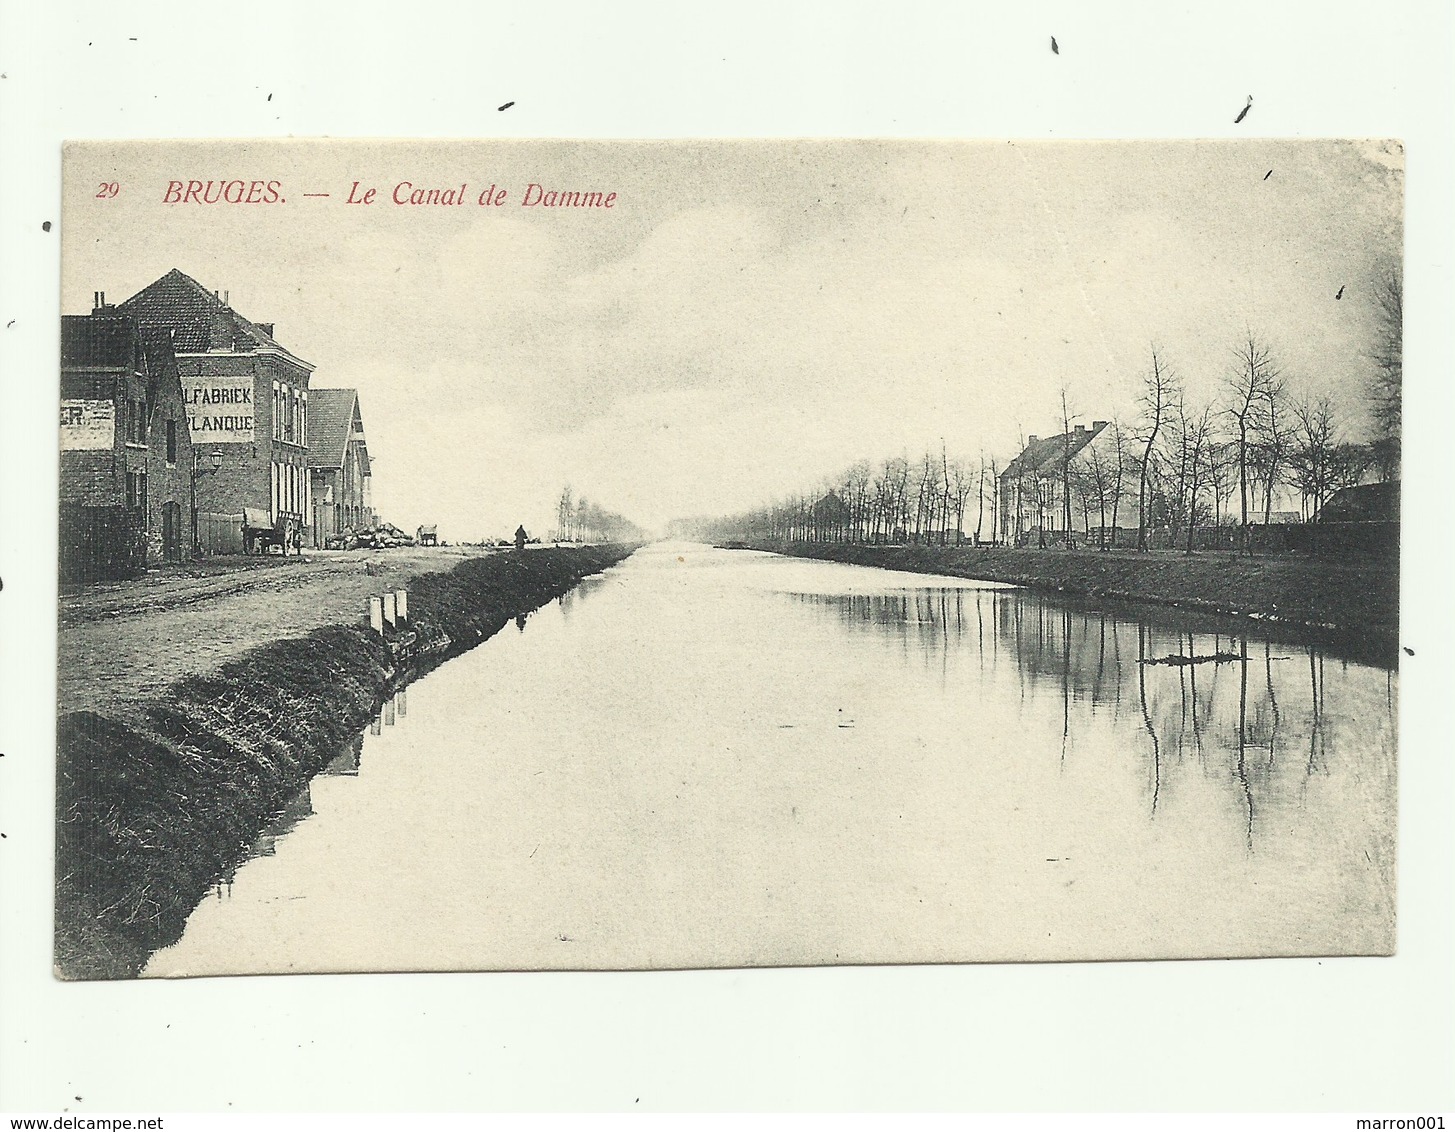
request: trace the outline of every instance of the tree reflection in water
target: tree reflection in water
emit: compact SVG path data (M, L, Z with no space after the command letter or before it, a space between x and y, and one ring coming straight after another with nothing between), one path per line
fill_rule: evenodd
M927 588L880 594L791 594L793 601L833 614L844 627L890 641L904 662L938 666L942 690L951 695L974 690L969 685L1015 679L1022 712L1046 708L1050 696L1058 700L1059 760L1077 757L1079 737L1099 724L1114 727L1126 757L1146 760L1146 817L1154 821L1172 791L1189 787L1194 776L1212 784L1238 813L1247 852L1253 852L1265 817L1275 810L1285 815L1306 803L1311 780L1337 772L1337 759L1376 758L1374 780L1392 770L1397 691L1394 670L1349 659L1322 643L1255 634L1228 619L1152 609L1112 608L1016 589ZM1338 668L1337 709L1330 712L1326 673L1329 666ZM1279 757L1290 744L1306 747L1307 757L1290 761ZM1034 758L1041 752L1028 734L1027 745L1015 755ZM1168 663L1168 659L1213 658L1193 663Z

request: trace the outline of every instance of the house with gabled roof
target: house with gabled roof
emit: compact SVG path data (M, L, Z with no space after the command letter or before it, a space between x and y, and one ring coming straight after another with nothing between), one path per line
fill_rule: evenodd
M61 325L60 438L61 577L70 582L133 576L148 565L180 561L193 550L194 533L191 494L192 451L179 375L168 332L139 324L133 317L105 306L98 292L96 309L89 315L63 316Z
M1092 537L1097 529L1135 527L1138 523L1134 481L1129 481L1125 457L1119 474L1112 430L1107 421L1094 421L1091 426L1077 425L1069 432L1047 437L1030 436L1024 448L999 475L999 515L1001 538L1009 545L1027 545L1032 542L1065 544L1068 540L1066 493L1068 482L1072 493L1069 533Z
M197 479L197 509L211 520L230 519L249 528L271 527L274 540L289 546L308 533L311 508L307 454L309 439L309 384L314 367L277 341L272 323L249 320L231 306L228 292L212 290L175 268L115 308L145 326L169 331L186 406L191 439L201 455L202 470ZM213 531L211 523L200 523L199 529Z
M371 467L357 390L319 387L312 390L310 446L308 456L312 509L310 518L313 546L325 547L328 539L342 535L348 528L356 531L376 525L371 500Z

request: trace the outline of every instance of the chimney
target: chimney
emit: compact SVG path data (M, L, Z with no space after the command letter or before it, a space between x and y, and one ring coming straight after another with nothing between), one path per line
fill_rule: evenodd
M104 291L93 292L93 314L99 314L111 309L106 302L106 297Z
M1098 421L1093 421L1092 428L1094 432L1099 432L1107 426L1109 422L1102 420L1096 420Z
M274 323L270 322L259 322L254 324L266 335L271 338L274 336Z
M1076 434L1081 434L1086 432L1086 426L1083 424L1078 424L1074 426Z
M225 289L222 293L222 305L225 309L230 307L230 292Z
M1037 443L1039 438L1035 434L1028 436L1028 446L1033 445Z

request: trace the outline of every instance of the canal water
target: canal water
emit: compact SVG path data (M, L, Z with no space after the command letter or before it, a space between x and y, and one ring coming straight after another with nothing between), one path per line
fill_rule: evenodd
M152 956L148 977L250 972L662 967L1390 953L1394 946L1396 673L1290 636L1154 608L1099 605L984 583L665 543L638 554L407 688L259 840L253 855L198 905L178 943ZM1169 657L1221 657L1198 664L1151 663Z

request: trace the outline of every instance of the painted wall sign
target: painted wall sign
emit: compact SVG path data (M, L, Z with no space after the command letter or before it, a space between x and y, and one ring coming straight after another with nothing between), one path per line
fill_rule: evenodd
M254 439L255 419L253 397L253 381L251 377L187 376L182 378L183 395L193 442L251 443Z
M109 450L115 446L115 403L109 400L62 399L60 410L60 450Z

